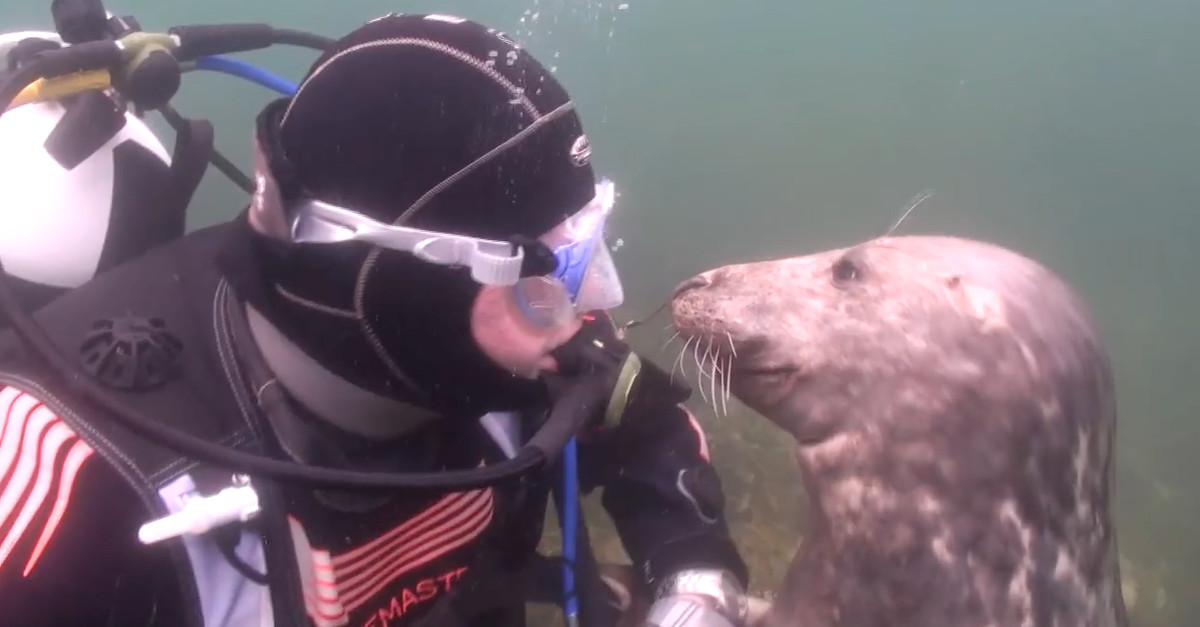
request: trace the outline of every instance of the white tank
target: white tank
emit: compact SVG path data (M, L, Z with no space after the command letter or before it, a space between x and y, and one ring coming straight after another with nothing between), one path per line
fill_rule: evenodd
M172 209L164 205L162 191L169 182L170 153L143 121L126 112L126 125L97 151L70 171L63 167L42 146L66 109L59 103L51 102L23 105L0 115L0 260L18 285L27 283L60 292L81 285L102 270L132 258L157 245L182 234L177 220L165 220L162 213ZM62 43L56 32L24 31L0 34L0 63L6 63L8 51L22 39L36 37Z

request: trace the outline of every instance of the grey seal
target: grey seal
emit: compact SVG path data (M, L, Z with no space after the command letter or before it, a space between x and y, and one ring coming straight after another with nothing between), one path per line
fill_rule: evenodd
M685 338L708 343L707 356L726 375L733 395L796 438L801 480L813 506L812 519L767 620L769 625L881 627L1126 627L1112 514L1116 406L1110 358L1083 301L1060 277L1031 259L992 243L942 236L886 237L812 255L720 267L681 283L671 303L674 325Z

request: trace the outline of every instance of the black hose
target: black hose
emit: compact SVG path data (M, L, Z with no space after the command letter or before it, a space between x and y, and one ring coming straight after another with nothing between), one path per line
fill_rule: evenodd
M276 29L263 25L263 30L269 29L271 42L284 45L324 51L334 44L332 38L300 30L288 29ZM212 149L212 156L208 158L212 165L243 191L254 194L254 182L243 172L216 149ZM184 126L184 117L170 105L164 105L157 110L177 134Z
M274 44L287 45L325 51L334 44L334 39L308 32L291 29L270 28L270 39ZM255 187L250 177L244 173L231 161L214 148L209 162L246 193L254 193ZM184 122L182 115L168 104L158 108L161 114L177 133L181 132Z
M214 148L209 160L212 165L246 193L251 194L255 191L255 187L250 177L238 169L236 165ZM177 134L185 131L186 122L181 114L170 105L166 104L157 109Z
M302 31L290 29L280 29L276 28L274 31L274 39L276 43L286 45L308 48L324 52L334 44L334 39Z
M173 53L181 61L189 61L206 56L244 52L266 48L276 44L291 45L325 51L334 43L332 39L306 32L288 29L277 29L264 23L246 23L242 24L211 24L174 26L167 31L178 38L179 44Z
M272 28L262 25L263 30L269 29L270 39L274 44L288 45L324 51L333 45L334 39L312 33L291 29ZM246 193L254 193L255 187L250 177L244 173L231 161L214 148L209 162ZM178 134L185 124L183 116L167 103L158 109L168 123Z

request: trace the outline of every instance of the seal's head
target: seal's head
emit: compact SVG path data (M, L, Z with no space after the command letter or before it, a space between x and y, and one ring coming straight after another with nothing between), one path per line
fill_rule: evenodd
M1083 304L1061 280L1036 262L994 245L949 237L912 236L877 239L857 246L800 257L730 266L708 271L680 285L672 305L675 324L683 335L710 342L719 367L730 368L733 394L797 438L800 467L817 516L790 573L776 614L804 625L1111 625L1124 623L1110 510L1115 403L1109 359Z

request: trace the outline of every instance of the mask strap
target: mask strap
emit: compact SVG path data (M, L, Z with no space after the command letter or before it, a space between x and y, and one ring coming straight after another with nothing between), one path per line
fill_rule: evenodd
M538 239L523 235L514 235L508 241L515 246L522 248L525 253L522 264L520 274L522 278L528 277L549 275L557 269L558 261L552 250Z
M285 155L279 135L280 129L280 116L290 100L283 97L266 106L256 119L256 138L268 169L268 173L274 180L285 207L300 195L300 186L294 167Z

